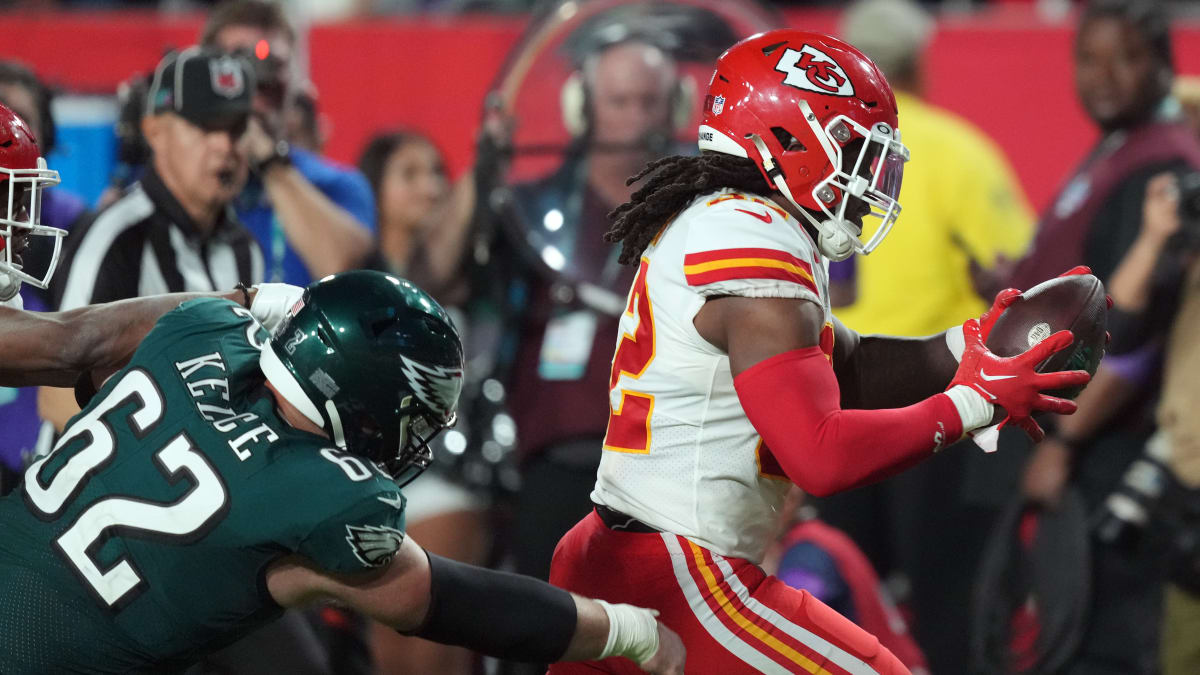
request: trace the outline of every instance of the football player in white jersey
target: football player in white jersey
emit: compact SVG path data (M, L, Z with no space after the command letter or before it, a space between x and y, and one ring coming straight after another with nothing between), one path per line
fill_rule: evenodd
M777 512L791 483L820 496L883 479L1000 418L1040 436L1032 412L1072 413L1075 404L1040 392L1087 382L1087 372L1035 373L1036 365L1071 342L1070 332L1057 333L1020 356L1001 360L983 346L992 324L1019 293L1004 291L988 313L944 334L922 339L861 337L840 325L830 312L826 263L876 248L901 211L897 198L907 150L901 142L895 98L882 73L858 50L831 37L791 29L754 35L721 55L708 89L697 157L669 157L647 166L647 183L616 211L608 240L624 244L621 261L640 265L621 325L610 381L610 419L593 499L597 509L559 541L550 581L573 592L654 608L683 637L696 673L906 673L904 666L873 637L807 594L766 575L756 566L776 531ZM551 672L632 672L633 664L614 659L603 663L552 666Z
M64 230L40 224L41 191L60 182L58 172L48 169L34 138L25 122L6 106L0 104L0 204L4 204L0 219L0 305L20 309L22 305L19 292L22 281L45 289L58 263ZM35 277L22 270L21 257L31 235L56 237L50 262L41 277Z

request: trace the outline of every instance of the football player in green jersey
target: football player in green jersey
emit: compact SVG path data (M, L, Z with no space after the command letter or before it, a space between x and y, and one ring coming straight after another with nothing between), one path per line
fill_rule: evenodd
M648 672L683 673L683 645L649 610L588 600L532 579L476 568L428 554L404 535L404 486L430 463L429 441L453 420L462 378L462 345L451 321L433 299L402 279L375 272L349 272L315 282L290 308L270 336L244 305L213 297L188 300L158 319L124 367L106 380L85 409L71 421L52 452L29 467L22 486L0 502L0 672L157 672L181 668L291 608L324 599L341 602L404 632L509 659L543 661L629 657ZM3 363L0 378L17 375L27 382L62 383L75 374L120 365L119 348L26 367ZM54 319L46 319L23 335L43 342L56 339ZM144 330L136 320L109 328L113 332ZM260 293L251 306L268 305Z

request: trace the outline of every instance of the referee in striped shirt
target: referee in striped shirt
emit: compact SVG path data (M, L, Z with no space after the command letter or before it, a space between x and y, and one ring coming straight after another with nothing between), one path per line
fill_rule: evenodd
M153 154L142 177L117 201L72 231L67 250L66 274L60 273L59 309L66 310L90 304L176 291L204 291L230 289L239 283L252 284L263 280L263 255L252 234L237 220L230 203L243 188L249 171L246 156L239 144L250 117L254 81L251 69L243 59L196 47L166 56L156 69L150 87L142 130ZM43 389L39 399L39 413L59 430L77 410L71 391Z

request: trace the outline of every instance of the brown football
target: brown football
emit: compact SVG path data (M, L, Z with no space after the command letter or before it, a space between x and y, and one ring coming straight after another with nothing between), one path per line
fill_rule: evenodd
M1054 278L1023 292L1021 298L1008 308L995 323L987 341L988 349L1000 356L1013 356L1023 352L1057 331L1069 330L1075 335L1072 345L1048 358L1038 369L1041 373L1068 370L1085 370L1093 375L1104 353L1106 338L1107 301L1103 285L1095 275L1083 274ZM1075 398L1084 387L1080 386L1046 393L1065 398Z

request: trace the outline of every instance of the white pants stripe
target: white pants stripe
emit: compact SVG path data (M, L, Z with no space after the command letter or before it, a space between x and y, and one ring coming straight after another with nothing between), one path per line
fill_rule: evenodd
M772 674L788 675L790 671L777 663L752 645L730 631L714 613L704 599L704 595L695 582L687 565L687 554L681 547L675 535L667 533L660 534L670 554L673 569L680 587L684 594L693 613L708 633L719 643L757 672Z
M852 675L878 675L878 672L856 657L821 637L790 621L771 608L763 604L751 595L725 558L716 553L710 554L732 590L750 611L758 615L797 641L803 644Z

